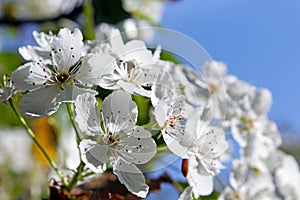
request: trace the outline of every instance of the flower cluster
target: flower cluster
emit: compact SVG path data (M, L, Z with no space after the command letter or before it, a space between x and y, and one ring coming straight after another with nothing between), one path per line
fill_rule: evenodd
M132 96L142 96L151 102L150 108L144 112L149 112L152 128L159 131L167 148L173 153L182 159L185 165L183 171L189 185L179 199L188 199L211 194L214 189L214 179L225 167L226 156L229 152L231 142L236 142L239 147L239 158L232 158L233 165L230 177L230 186L226 187L219 198L224 199L274 199L282 197L289 199L299 199L300 195L297 186L300 181L300 174L294 159L278 150L281 140L276 124L267 118L272 102L271 92L266 89L258 89L234 76L228 74L226 64L215 61L206 62L201 69L202 75L187 65L173 63L159 58L161 48L150 51L142 40L134 40L124 42L119 31L114 28L108 41L84 42L80 29L69 30L63 27L57 35L34 32L34 36L38 46L26 46L19 49L20 53L27 62L12 73L10 84L1 91L1 101L7 100L16 91L25 93L18 105L21 113L29 117L41 117L50 115L56 112L62 103L66 102L74 104L75 121L80 133L79 147L82 160L86 167L96 173L103 173L109 168L131 193L143 198L147 196L149 189L140 166L148 163L157 153L156 139L149 128L138 124L138 104L133 100ZM289 173L297 174L292 181L286 179ZM289 171L288 166L293 166L293 171ZM109 92L104 94L104 90Z

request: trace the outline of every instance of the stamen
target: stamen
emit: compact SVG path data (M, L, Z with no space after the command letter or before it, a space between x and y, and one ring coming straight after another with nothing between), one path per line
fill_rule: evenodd
M45 70L42 71L46 73L44 75L37 73L34 71L30 71L30 73L36 76L40 77L44 79L49 79L50 78L46 72Z
M74 65L70 67L68 72L69 72L70 75L72 75L76 74L82 65L82 59L81 59L77 61Z

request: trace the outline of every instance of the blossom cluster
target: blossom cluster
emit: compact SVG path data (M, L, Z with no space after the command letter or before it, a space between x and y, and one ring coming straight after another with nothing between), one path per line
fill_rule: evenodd
M228 186L221 192L220 199L300 199L300 194L296 187L300 182L300 175L297 163L294 158L280 151L281 139L275 123L268 118L272 97L268 89L260 89L229 74L225 64L217 61L207 61L201 68L201 73L189 66L160 59L161 47L150 51L142 40L123 41L120 32L116 29L112 30L110 39L106 41L85 42L79 29L71 30L64 28L59 30L58 34L38 32L33 33L38 46L26 46L19 49L20 54L27 62L14 70L9 81L0 94L1 101L9 99L13 93L22 92L24 95L19 103L21 113L29 117L42 117L51 115L57 111L63 102L74 103L75 121L81 133L79 148L86 167L96 173L104 173L109 167L129 191L143 199L150 191L140 166L147 163L157 154L157 144L150 130L158 130L169 150L182 159L186 166L184 174L189 185L179 199L191 199L210 194L214 191L214 179L225 167L223 163L231 159L233 164ZM137 125L138 106L131 96L143 96L152 103L149 110L151 129ZM230 147L233 141L238 144L239 158L231 157ZM105 89L110 92L99 102L100 89Z

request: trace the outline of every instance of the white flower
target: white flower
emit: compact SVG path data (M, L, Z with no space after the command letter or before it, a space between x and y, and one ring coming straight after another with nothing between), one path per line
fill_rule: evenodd
M27 58L34 59L37 57L41 58L25 64L16 69L12 74L12 79L17 90L27 90L29 91L22 99L19 105L20 111L24 114L31 117L40 117L52 114L57 110L61 102L73 102L77 95L90 91L85 86L88 84L97 84L99 80L104 74L109 73L108 68L100 63L107 63L114 62L114 58L108 55L97 53L89 54L85 56L82 42L83 36L79 29L75 29L73 33L68 29L65 28L60 30L57 36L53 38L53 42L49 40L46 46L50 45L52 49L50 53L49 52L50 59L45 57L36 51L30 56Z
M117 30L113 30L112 35L110 41L111 49L109 49L109 53L115 57L117 63L112 63L108 66L113 72L110 76L106 76L101 79L99 86L108 89L122 89L128 93L150 97L151 92L142 87L150 87L154 81L155 77L160 71L156 65L152 55L151 51L147 49L143 41L137 40L132 40L125 44L122 39L120 32Z
M151 28L154 26L148 21L141 19L132 18L128 18L123 21L122 24L123 29L127 37L127 38L132 39L137 38L141 39L145 41L151 41L155 36L155 30Z
M92 139L84 139L80 144L80 148L83 158L83 160L89 168L95 172L103 172L106 168L107 164L112 165L113 171L118 177L121 182L126 186L129 191L138 196L143 198L147 195L149 187L145 184L145 179L142 173L135 164L146 164L156 153L156 145L154 141L151 137L151 133L140 127L135 125L137 118L137 106L132 100L130 94L120 90L113 93L104 99L102 106L102 116L100 116L95 98L88 94L84 94L78 97L77 101L75 103L76 118L75 119L78 124L80 129L90 135Z
M3 81L4 83L3 88L0 88L0 102L3 102L8 100L15 91L14 87L11 80L10 81L10 77L8 75L4 75L3 78L4 80Z
M185 133L185 123L187 115L194 109L186 103L185 96L177 94L174 86L174 82L172 78L169 73L163 72L162 74L158 75L152 87L151 101L154 108L154 113L155 119L158 125L162 129L161 131L165 142L170 150L174 153L184 158L187 151L182 151L182 148L186 148L181 143L182 138Z
M246 146L242 151L243 155L247 157L254 157L267 158L275 150L281 145L282 141L280 134L275 123L271 121L267 121L264 125L261 130L259 130L255 133L254 134L248 133L247 145Z
M275 187L272 178L271 174L267 167L262 161L256 160L241 159L239 160L233 160L233 168L230 174L230 183L232 188L228 187L222 192L218 199L221 200L230 200L234 199L241 200L245 199L250 200L263 199L270 200L277 199L275 193Z
M42 19L51 19L61 15L67 14L72 11L75 7L80 5L82 2L82 0L67 0L69 1L61 0L51 0L37 1L25 0L23 1L18 1L14 4L13 11L15 13L14 16L17 19L29 19L33 20Z
M193 188L190 186L186 187L185 189L180 196L178 200L193 200L192 191Z
M19 52L25 60L32 60L37 61L40 59L51 59L51 53L53 46L52 44L54 39L57 38L51 32L48 34L41 32L34 31L33 34L35 40L39 46L27 46L21 47L19 48Z
M227 75L227 68L225 64L221 62L213 61L209 62L207 62L203 65L202 70L206 84L206 90L200 91L202 90L198 91L204 96L207 96L207 93L209 93L209 102L211 106L213 116L217 119L222 120L224 120L226 116L226 111L228 104L229 98L228 100L228 95L226 91L226 86L232 77Z
M274 177L276 185L280 193L283 197L285 200L289 200L300 199L300 192L299 188L300 182L300 177L299 166L297 162L293 156L282 153L279 153L279 159L276 161L278 162L280 166L275 170L275 175Z
M275 149L281 144L281 139L275 123L268 120L267 114L269 112L272 100L271 93L266 89L261 89L250 93L244 96L243 102L237 109L236 115L232 117L231 122L231 126L232 134L234 138L243 149L242 149L245 156L257 156L265 158Z
M167 72L163 72L156 77L154 82L152 86L151 101L151 102L154 107L157 106L160 101L169 102L170 102L177 91L176 90L175 83L171 75Z
M230 76L226 78L226 91L228 95L227 101L226 114L223 123L224 126L229 129L231 125L231 120L237 117L238 116L240 116L243 109L248 109L249 107L249 96L253 96L256 90L256 88L250 84L244 81L238 79L238 78L234 76Z
M128 12L132 12L134 16L135 14L138 16L142 14L149 18L151 21L156 22L156 23L160 21L163 11L163 3L159 0L150 0L152 1L146 0L123 0L123 8Z
M209 125L209 123L202 120L203 111L198 108L189 115L187 119L185 133L182 138L181 143L186 148L182 149L178 149L178 152L188 150L185 155L188 155L188 170L187 179L189 183L193 188L193 193L197 199L200 195L209 195L213 190L213 176L217 175L223 167L220 161L220 156L225 152L228 147L228 143L226 142L223 130L219 128Z
M163 66L163 70L169 72L172 77L174 80L175 84L174 89L176 88L178 92L186 97L188 103L189 103L195 106L207 106L209 103L209 92L206 88L206 84L203 80L203 78L199 75L201 74L190 67L182 64L176 65L167 61L159 61L162 66Z
M237 79L237 77L232 76L231 81L231 82L226 85L226 88L227 92L232 99L238 102L241 101L243 101L243 98L247 98L248 95L252 95L255 92L256 88L250 84L244 81Z

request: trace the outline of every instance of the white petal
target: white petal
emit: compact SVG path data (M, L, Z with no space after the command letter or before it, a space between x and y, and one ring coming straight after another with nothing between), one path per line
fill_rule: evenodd
M150 132L139 126L135 126L133 130L132 135L133 137L142 138L151 138L152 136Z
M57 111L58 108L60 104L57 100L58 92L56 87L45 87L47 88L42 88L32 91L25 95L23 97L19 104L19 108L21 113L27 116L32 117L41 117L50 115Z
M118 177L121 183L125 185L128 190L134 194L142 198L145 198L148 193L149 189L149 187L145 182L145 178L142 172L133 164L129 163L120 157L115 161L115 163L113 167L113 171Z
M134 60L138 62L138 65L143 67L143 66L151 64L153 64L153 59L151 51L147 49L145 44L143 41L137 40L132 40L125 44L124 49L123 55L117 55L126 61Z
M34 60L36 61L42 58L45 59L50 59L51 46L51 42L53 41L54 36L52 35L48 35L42 32L40 33L34 31L33 34L34 37L39 46L27 46L21 47L19 48L19 52L25 60Z
M155 119L160 127L163 127L165 123L168 118L168 114L169 108L166 102L162 101L158 101L160 102L155 106L154 111L154 113Z
M267 142L269 146L272 146L272 143L276 148L279 147L281 145L282 141L279 131L278 131L276 123L272 122L273 121L268 121L268 124L267 122L264 128L264 131L262 133L263 137L267 140L269 140Z
M226 151L228 147L228 143L226 142L223 130L222 130L219 128L214 127L210 127L208 131L204 136L200 138L201 144L201 149L200 151L207 157L213 157L215 158L220 156Z
M267 115L270 109L272 102L272 95L270 91L266 89L262 89L258 90L252 103L252 107L255 112L260 116Z
M98 85L104 75L105 76L110 75L117 66L115 58L107 54L105 54L98 52L100 53L96 53L88 54L84 61L76 78L81 82L84 84L91 84Z
M193 200L192 191L193 193L193 188L191 186L187 186L189 187L186 187L182 194L180 196L178 200Z
M103 76L99 83L98 84L100 87L111 90L118 90L122 88L117 84L117 83L120 78L120 76L113 74L109 75L111 76Z
M209 125L207 121L202 120L203 109L199 108L197 108L188 115L186 125L186 130L187 134L191 135L195 135L192 137L197 138L199 138L206 134L207 130L209 129Z
M189 162L188 173L187 178L188 182L193 189L193 192L196 198L197 198L201 195L208 195L212 193L213 191L213 177L211 176L204 176L199 174L198 171L197 167L197 163L192 160L194 159L190 159Z
M16 89L21 90L31 90L39 87L45 83L47 82L51 75L51 73L49 69L45 67L44 68L35 62L31 62L23 65L19 67L12 73L11 78L13 82Z
M70 85L66 83L66 84L63 85L63 89L59 94L58 100L62 102L74 102L77 96L88 92L89 93L96 95L97 93L96 91L84 88L80 88L76 86Z
M116 125L120 125L125 123L126 122L133 123L134 125L137 119L137 112L138 114L136 103L131 99L131 95L123 91L119 90L114 92L105 98L102 105L103 115L106 126L109 124L107 123L112 123Z
M84 94L77 96L77 97L74 104L75 106L75 120L77 124L81 131L92 135L101 133L100 120L100 114L98 108L98 104L96 100L95 96L89 93L84 93Z
M75 28L73 34L68 28L64 28L59 31L59 32L56 38L54 39L53 44L53 48L54 48L52 52L54 57L54 60L58 68L58 71L68 71L70 67L74 65L81 57L83 53L83 47L84 45L82 40L83 38L81 31L79 29Z
M119 30L117 29L113 29L115 30L112 30L111 36L109 41L113 50L117 55L122 54L124 46L124 43Z
M228 84L226 89L227 89L228 94L235 100L239 100L240 99L245 95L250 94L254 89L254 87L248 83L240 80L236 80L230 84Z
M184 93L186 97L188 102L195 105L205 106L208 104L209 100L210 94L208 90L202 87L197 86L197 85L190 84L186 86L184 86Z
M227 73L227 67L224 63L216 61L213 61L205 63L203 67L202 66L202 70L206 78L213 77L211 78L216 78L216 79L221 81L221 78L225 76Z
M121 138L118 147L119 145L120 150L118 151L120 155L122 155L124 159L132 163L139 164L143 164L151 160L156 153L156 144L152 138L151 133L142 128L138 126L135 126L130 136Z
M212 127L210 127L210 128L203 137L200 138L200 145L199 150L202 155L207 159L212 158L217 158L221 156L227 149L228 148L228 144L225 139L224 134L224 133L221 129Z
M14 89L11 87L6 87L2 89L0 87L0 102L3 102L9 99L14 92Z
M41 48L32 46L24 46L19 48L19 52L24 59L27 60L36 61L42 58L43 59L49 59L51 58L50 54L51 50L45 50Z
M40 32L40 33L36 31L34 31L33 34L34 37L39 46L43 48L42 49L46 50L51 51L51 44L53 40L54 36L50 33L51 34L45 34L44 32Z
M190 113L185 113L186 104L186 100L185 96L182 95L176 96L174 94L173 99L174 99L171 106L172 112L173 115L178 116L183 115L183 117L185 117Z
M218 200L230 200L234 199L234 194L232 188L231 188L228 186L227 186L218 197Z
M145 53L144 50L150 51L148 50L147 49L147 48L145 44L142 40L132 40L128 42L124 45L124 49L123 49L126 54L139 53L140 53L142 50L144 54ZM147 56L146 54L145 56Z
M141 96L150 97L151 95L151 91L146 90L140 86L138 86L132 83L131 83L121 80L116 83L125 91L130 94L140 95Z
M232 135L234 139L242 148L247 146L248 132L246 131L241 130L242 128L240 123L241 123L239 119L234 118L234 119L231 120L231 129Z
M188 155L192 147L193 142L189 143L186 142L182 143L182 137L178 137L176 138L167 133L163 132L163 138L169 149L173 153L182 158L188 158L189 155ZM180 134L178 130L177 136L178 135ZM191 137L191 141L192 140L193 138Z
M94 141L89 139L85 139L81 141L80 145L79 145L82 156L82 159L85 164L94 172L97 173L101 173L106 170L107 156L108 147L106 145L102 145L96 144L98 143Z
M158 75L154 82L153 87L152 85L151 102L154 107L158 104L159 100L163 100L167 102L170 102L174 94L175 84L173 79L169 73L168 72L164 72L164 73Z
M237 160L233 160L232 165L232 169L230 173L229 179L231 186L235 189L236 189L240 188L245 181L246 175L247 177L248 168L248 164L246 159L241 159Z
M253 174L249 176L247 181L246 186L247 187L245 192L247 196L250 196L250 199L273 199L271 198L264 198L263 195L264 197L267 193L272 194L276 193L275 192L275 189L271 174L265 174L253 175Z
M161 69L154 64L149 64L151 65L144 65L139 67L138 69L140 74L134 79L135 83L141 86L149 87L152 86L157 75L161 73Z
M282 154L281 162L281 166L276 170L275 175L275 181L278 188L284 199L299 199L300 197L299 185L300 183L300 175L298 163L294 157L290 155Z

